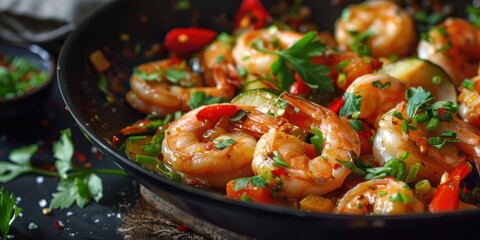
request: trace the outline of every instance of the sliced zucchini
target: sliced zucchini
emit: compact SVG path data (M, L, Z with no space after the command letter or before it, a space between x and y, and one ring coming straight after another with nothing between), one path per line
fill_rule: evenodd
M430 91L437 101L442 100L448 100L453 102L457 102L457 92L454 83L444 70L439 66L427 60L416 58L407 58L391 64L385 65L379 72L392 76L402 81L408 87L415 87L420 86L429 91Z
M260 88L258 89L253 89L245 91L241 93L232 99L231 103L246 106L254 106L260 111L264 113L270 113L275 116L279 116L283 114L285 106L282 106L282 100L279 99L277 94L271 90L266 88Z

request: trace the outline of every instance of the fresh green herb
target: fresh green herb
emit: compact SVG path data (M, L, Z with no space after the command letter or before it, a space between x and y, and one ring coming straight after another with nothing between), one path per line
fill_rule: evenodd
M357 92L351 93L345 92L343 96L343 98L345 102L339 112L339 115L343 117L350 117L355 119L356 117L357 119L360 114L360 110L361 102L363 97L360 95L358 95L358 90Z
M177 0L174 8L177 10L185 10L190 8L191 6L190 0Z
M271 51L264 48L262 41L256 41L254 44L259 51L278 55L279 57L277 61L272 64L271 68L273 75L277 76L283 90L288 91L295 80L294 75L287 64L289 64L300 76L303 82L313 89L322 89L330 92L334 92L333 80L326 75L330 73L330 69L326 66L312 63L311 58L319 55L327 49L326 45L318 41L316 32L312 31L305 34L302 38L289 48L285 50Z
M138 155L135 156L135 161L142 164L153 165L157 163L157 158L152 156Z
M224 150L223 149L227 148L236 143L237 142L233 139L215 139L214 141L215 145L215 149L216 148L220 150Z
M446 18L446 15L440 12L433 12L429 14L424 10L417 10L413 15L414 20L416 21L418 30L421 32L427 32L429 31L435 26Z
M381 190L379 191L378 192L378 196L381 197L385 196L388 192L386 191Z
M132 136L128 137L128 141L133 142L139 141L141 140L145 140L147 136L145 135L140 135L136 136Z
M235 180L235 184L234 191L238 191L247 187L248 183L250 182L253 186L261 188L265 188L266 187L268 183L267 180L260 176L252 176L254 177L250 177L240 178Z
M153 73L149 74L146 72L141 70L137 67L133 68L133 74L140 77L141 78L146 81L160 81L160 72L156 71Z
M336 159L338 162L352 170L352 173L359 176L365 176L366 174L366 169L372 167L357 160L354 160L353 162Z
M425 90L421 87L414 88L412 87L408 89L406 93L406 97L408 101L406 108L407 116L409 120L413 119L415 116L420 107L424 105L428 102L433 100L434 98L432 94L428 91Z
M466 11L468 15L468 19L477 27L480 27L480 8L477 6L469 5L466 7Z
M384 84L381 84L383 83L379 80L375 80L377 81L372 82L372 85L377 88L381 90L382 90L389 87L391 84L391 82L389 81Z
M27 92L40 86L48 81L48 74L39 68L35 66L30 62L26 59L22 57L11 57L4 55L0 55L0 98L8 99L25 94Z
M157 166L157 170L158 170L167 177L171 180L176 182L180 182L182 181L182 177L179 173L172 170L166 167L164 163L162 161L158 161Z
M365 129L365 128L361 121L357 119L351 119L349 120L348 121L349 125L353 127L355 130L355 131L359 132L360 131L364 131Z
M239 200L243 202L253 202L253 200L245 193L243 194L242 195Z
M288 168L290 167L288 163L284 160L281 157L277 151L274 151L273 154L273 159L274 161L273 166L277 167L281 167Z
M319 129L313 126L312 125L311 130L314 135L314 136L311 137L310 140L313 145L315 149L318 154L321 154L323 146L324 139L323 134Z
M472 91L475 89L476 82L469 79L466 79L462 82L461 87L469 90Z
M244 118L244 117L251 112L244 110L240 109L242 110L237 111L234 116L229 120L232 122L237 122Z
M342 71L344 67L345 68L349 63L350 65L351 60L349 59L347 59L342 61L338 64L336 64L338 65L334 67L339 71Z
M100 91L107 95L109 94L107 86L107 78L103 74L99 76L98 80L97 85Z
M372 30L367 30L367 31L360 33L356 31L349 31L349 33L353 38L349 45L351 49L355 52L360 55L369 55L371 54L371 50L368 46L367 42L368 38L374 35L375 34Z
M16 205L16 198L14 194L8 192L4 187L0 187L0 234L2 235L2 239L8 239L7 236L10 228L14 221L19 215L22 211L22 209Z
M366 180L377 179L386 178L384 177L390 176L394 177L398 180L404 180L406 172L406 165L404 161L396 158L392 158L383 165L385 166L380 167L370 168L366 169L367 173L367 174L365 178Z
M55 160L56 171L50 171L35 167L31 165L32 158L39 148L34 144L15 149L10 152L9 157L10 162L4 161L0 162L0 183L5 183L10 181L23 174L34 173L54 177L59 177L60 181L57 187L58 192L54 194L50 204L50 208L67 208L76 202L79 207L83 207L92 200L99 201L102 197L103 190L102 181L95 173L120 175L124 176L128 175L124 171L108 169L88 169L74 168L71 162L74 150L71 138L71 132L68 128L61 131L59 140L53 142L52 146L53 156Z
M152 137L151 141L141 146L142 152L148 155L149 156L155 156L155 157L161 154L161 148L162 142L164 138L164 134L163 133L161 134L157 134Z
M393 202L399 202L403 204L414 203L415 203L415 199L405 194L400 192L397 192L389 196L389 200Z
M233 44L235 40L231 35L226 32L221 32L217 37L216 39L228 45L232 45Z
M194 109L204 105L208 105L216 103L221 103L228 102L228 99L223 98L219 97L214 97L208 96L202 91L198 91L193 93L189 101L187 102L191 109Z
M438 85L441 84L442 80L442 78L438 75L436 75L432 77L432 82L434 85Z
M420 163L416 163L410 167L410 171L409 172L403 181L406 183L409 183L414 181L417 175L420 168Z
M189 74L184 70L184 67L179 68L181 69L177 69L171 68L163 70L163 74L165 75L166 79L172 83L176 84L180 84L180 80L184 80L189 78Z

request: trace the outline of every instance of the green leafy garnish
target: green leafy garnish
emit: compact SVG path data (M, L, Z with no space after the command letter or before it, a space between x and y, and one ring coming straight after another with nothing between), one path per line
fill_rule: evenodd
M216 149L222 150L236 143L237 142L233 139L216 139L214 140L215 146Z
M393 202L399 202L403 204L414 203L415 203L415 199L403 193L397 192L392 195L389 196L389 200Z
M391 82L389 81L384 84L381 84L383 83L379 80L375 80L377 81L372 82L372 85L377 88L381 90L382 90L389 87L391 84Z
M319 129L313 126L312 125L311 130L314 135L314 136L311 137L310 140L313 145L315 149L318 154L321 154L323 146L324 139L323 134Z
M407 116L409 120L412 120L415 116L420 107L424 105L428 102L434 100L433 96L430 92L425 90L421 87L417 87L417 88L412 87L407 90L406 95L407 100L408 98L408 102L406 108Z
M466 79L462 82L461 87L469 90L472 91L475 89L476 82L469 79Z
M277 61L272 64L271 69L273 75L277 76L282 89L288 91L295 80L292 70L290 70L290 66L298 73L304 83L314 89L322 89L333 93L334 89L333 83L331 78L326 75L330 73L330 68L323 65L315 64L311 62L311 57L320 55L327 49L326 45L320 42L317 38L317 32L312 31L305 34L302 38L289 48L285 50L271 51L265 49L262 42L258 41L254 44L259 51L278 55L279 57Z
M133 74L138 76L144 80L147 81L159 81L160 79L160 72L156 71L153 73L149 74L146 72L141 70L137 67L136 67L134 68L133 69Z
M367 31L360 33L356 31L349 31L349 33L353 38L351 42L349 44L351 49L356 53L360 55L369 55L371 54L371 50L368 46L367 41L369 37L374 35L375 34L372 30L367 30Z
M8 192L4 187L0 187L0 232L2 236L2 239L6 239L10 228L14 221L19 215L22 211L22 209L16 205L16 198L14 194Z
M204 105L208 105L216 103L221 103L228 102L228 99L223 98L219 97L214 97L208 96L202 91L198 91L193 93L189 101L187 102L191 109L194 109Z
M128 175L124 171L108 169L90 169L74 168L71 163L74 151L74 147L71 138L71 130L67 128L60 132L60 138L52 144L53 157L55 160L56 171L51 171L31 166L32 157L38 150L38 146L34 144L18 148L11 151L9 155L10 162L0 162L0 183L8 182L23 174L33 173L60 178L57 188L58 192L55 193L50 204L50 208L67 208L76 203L79 207L83 207L93 199L98 202L103 197L103 188L101 178L95 173L109 174L125 176Z
M358 95L358 90L357 92L351 93L345 92L343 96L344 102L343 106L342 107L339 112L339 115L343 117L347 117L356 118L360 115L360 110L361 102L363 97L360 95Z
M274 151L273 154L273 159L274 161L273 166L280 167L288 168L290 167L288 163L280 157L279 153L276 151Z
M468 12L468 17L467 17L476 27L480 27L480 9L478 6L468 5L466 8L467 14Z
M250 177L240 178L235 180L235 184L234 191L238 191L247 187L247 186L250 181L252 185L256 187L263 188L264 188L267 186L268 182L267 180L260 176L254 176Z
M166 167L164 163L161 161L159 161L157 165L157 169L163 174L170 179L177 182L181 182L182 181L182 177L179 173L172 170Z

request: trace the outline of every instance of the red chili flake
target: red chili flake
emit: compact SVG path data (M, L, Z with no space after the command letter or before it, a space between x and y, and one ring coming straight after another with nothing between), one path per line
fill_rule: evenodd
M54 222L54 227L58 229L59 230L63 230L64 228L64 223L61 221L57 219L55 219Z
M210 151L214 148L215 144L212 142L207 142L209 143L205 143L205 148L204 146L205 150Z
M85 155L85 154L77 152L75 152L75 154L77 158L80 162L85 162L87 159Z
M284 168L278 168L271 171L271 172L273 176L287 176L288 174L287 170Z
M188 229L185 225L178 225L177 228L178 231L186 232Z
M112 138L112 142L115 144L118 144L120 142L120 138L114 135Z
M443 119L445 116L446 112L445 108L441 107L439 107L438 110L438 114L439 118Z
M333 169L337 169L343 166L341 165L343 164L336 163L335 165L334 163Z

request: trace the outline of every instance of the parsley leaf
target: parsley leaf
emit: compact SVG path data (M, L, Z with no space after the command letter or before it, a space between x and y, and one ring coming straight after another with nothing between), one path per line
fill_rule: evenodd
M233 139L215 139L214 141L215 145L215 149L216 148L220 150L224 150L223 149L227 148L236 143L237 142Z
M302 38L289 48L285 50L279 50L275 52L269 52L262 47L260 43L257 43L257 46L260 51L277 54L279 57L277 61L272 64L271 70L274 75L278 77L280 84L283 89L288 91L290 87L295 81L294 75L287 64L288 63L299 75L304 83L314 89L323 89L330 92L334 92L333 80L326 75L330 73L329 67L312 63L311 58L324 52L327 48L327 46L316 39L317 33L312 31L305 34Z
M73 156L74 150L73 144L71 140L71 129L66 129L61 131L60 139L54 142L53 143L52 147L54 158L56 159L55 166L61 178L68 178L67 172L74 167L71 164L71 160Z
M7 236L10 228L12 224L22 211L22 209L16 205L16 198L14 194L8 192L4 187L0 187L0 232L2 236L2 239L8 239Z
M193 93L189 101L187 102L191 109L194 109L204 105L208 105L216 103L221 103L228 102L228 99L223 98L219 97L214 97L208 96L202 91L198 91Z
M319 129L313 126L311 128L312 133L313 131L314 136L311 137L310 140L313 145L315 149L318 154L321 154L323 146L324 139L323 134Z
M347 117L351 116L351 118L357 118L360 114L360 110L361 102L363 97L362 96L357 94L359 92L357 91L353 93L351 93L345 92L343 96L344 101L345 101L342 107L339 112L339 115L343 117Z
M424 105L428 102L433 100L434 98L432 94L429 91L425 90L421 87L417 87L417 88L412 87L408 89L406 93L406 97L408 101L406 108L407 116L409 120L412 120L415 116L420 107Z
M36 153L38 149L38 145L34 144L18 148L11 151L8 157L12 163L6 162L0 162L0 183L5 183L10 181L21 175L28 173L33 171L33 167L31 166L30 161L31 157Z

